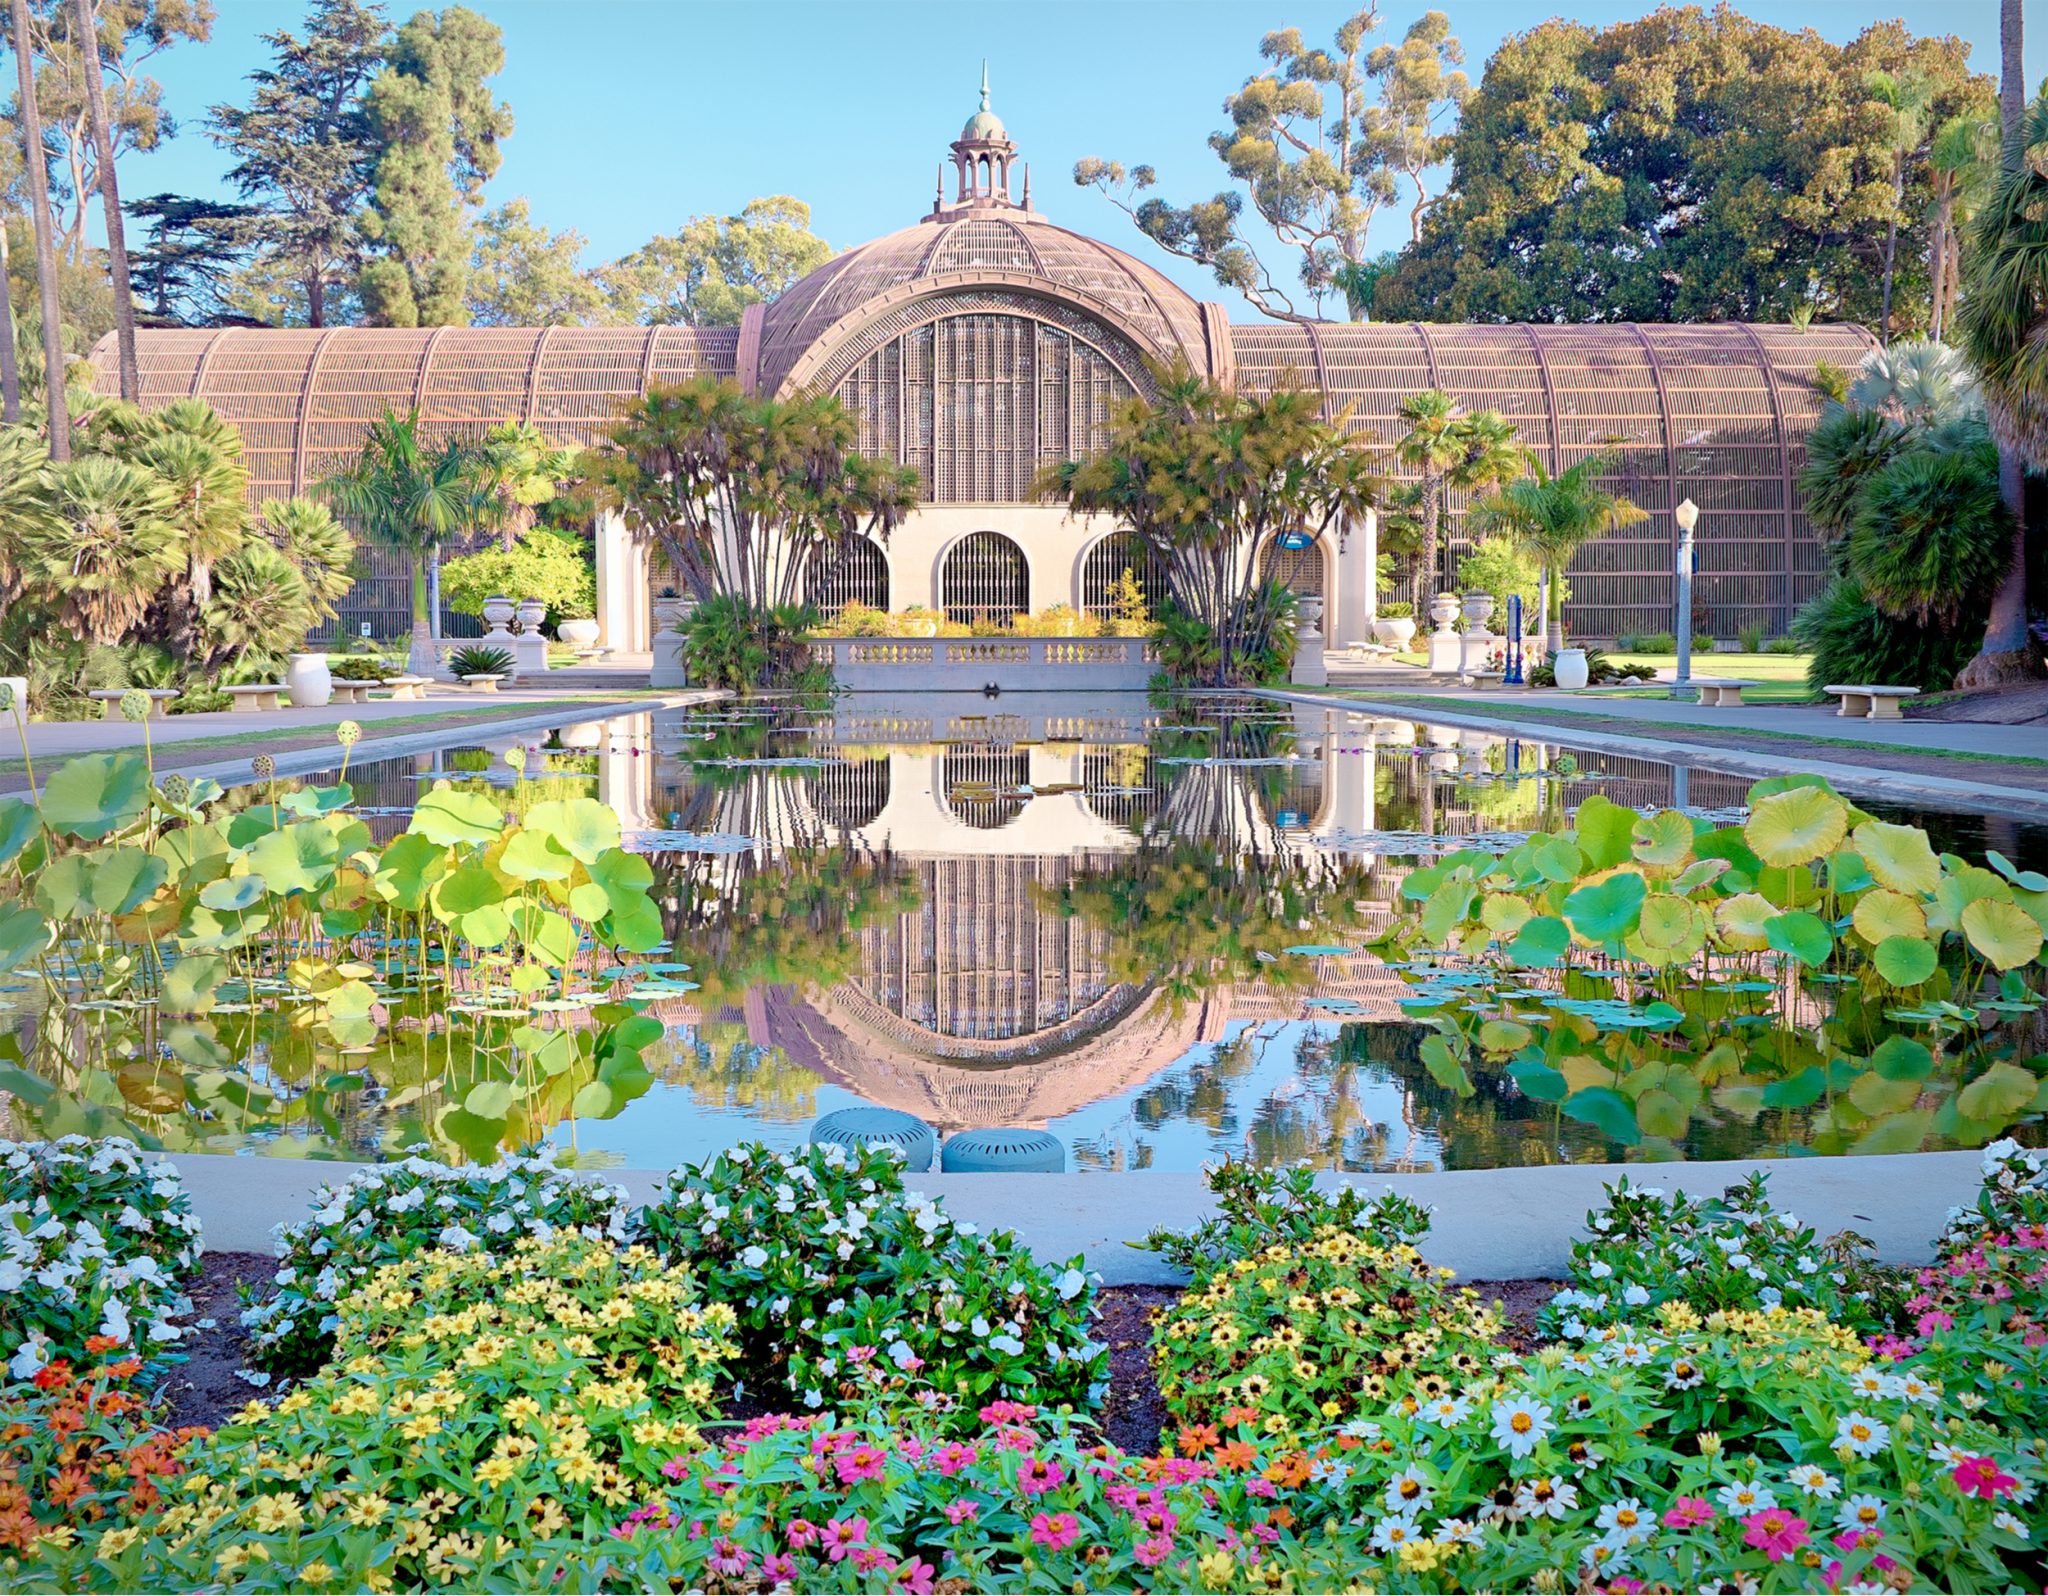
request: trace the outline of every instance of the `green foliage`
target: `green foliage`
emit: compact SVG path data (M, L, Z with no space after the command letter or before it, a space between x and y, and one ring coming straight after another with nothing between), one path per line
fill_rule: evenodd
M386 63L364 95L364 112L378 151L370 202L359 222L374 249L357 282L366 317L374 325L401 327L460 325L464 320L471 254L471 225L467 213L502 160L498 143L512 131L511 109L493 97L486 81L504 68L502 35L496 24L458 4L437 13L421 11L400 27L386 54Z
M510 651L498 646L468 645L452 650L449 659L450 668L457 676L490 675L506 676L512 673L515 662Z
M1625 496L1604 489L1599 480L1615 468L1614 456L1596 453L1553 476L1532 453L1529 463L1530 475L1509 482L1474 505L1471 523L1475 530L1502 532L1551 575L1551 599L1560 617L1569 590L1563 575L1580 546L1647 519L1647 513ZM1550 635L1549 616L1539 617L1546 636ZM1460 570L1460 585L1475 586Z
M1792 637L1798 650L1811 654L1807 682L1817 691L1831 684L1913 685L1927 691L1945 690L1977 649L1975 635L1922 624L1886 613L1863 593L1852 577L1836 577L1793 618Z
M767 608L751 605L738 595L719 594L697 605L684 624L682 651L692 681L746 695L761 691L791 688L806 692L824 686L810 656L807 638L817 629L816 612L806 605L788 604Z
M1997 449L1981 425L1972 425L1963 438L1904 450L1864 478L1843 550L1848 574L1871 600L1894 617L1971 632L1987 597L2002 578L2011 555L2012 522L1999 493Z
M1495 596L1495 624L1505 624L1507 598L1520 595L1525 615L1533 616L1540 590L1540 571L1536 559L1507 537L1482 537L1457 566L1457 584L1462 593L1487 593Z
M791 196L779 195L751 200L736 217L690 217L676 234L660 236L594 274L611 320L634 325L736 326L747 305L771 301L830 258L831 246L810 231L811 208Z
M1406 397L1397 408L1398 419L1408 429L1395 439L1394 452L1400 463L1419 476L1418 505L1422 546L1432 564L1439 591L1451 589L1450 544L1445 502L1446 492L1502 488L1524 474L1534 457L1518 440L1515 426L1494 410L1468 411L1456 398L1439 388Z
M448 561L442 568L441 581L444 600L456 612L481 616L486 598L502 595L518 599L533 598L544 602L555 620L589 616L595 613L595 574L588 550L580 540L538 527L522 535L511 549L493 547Z
M1348 1183L1327 1191L1318 1187L1315 1169L1304 1163L1276 1170L1228 1159L1207 1172L1206 1181L1218 1212L1184 1233L1157 1227L1146 1236L1143 1245L1177 1267L1204 1279L1217 1269L1275 1247L1304 1245L1319 1232L1331 1228L1371 1233L1381 1244L1419 1243L1430 1229L1430 1209L1392 1192L1371 1199Z
M516 327L586 324L604 320L604 293L579 262L586 240L572 228L555 233L531 218L529 201L521 196L477 217L471 233L468 272L464 295L464 316L469 325Z
M703 1163L675 1169L641 1218L641 1232L658 1252L688 1266L716 1300L737 1304L748 1373L808 1409L896 1389L931 1388L974 1407L995 1397L1094 1406L1106 1380L1109 1350L1087 1336L1095 1286L1080 1260L1041 1266L1011 1233L958 1226L940 1205L904 1190L901 1158L891 1149L813 1145L786 1153L743 1143Z
M1879 324L1888 233L1897 225L1896 323L1922 323L1929 294L1925 251L1912 238L1932 199L1927 166L1909 162L1902 196L1894 189L1891 122L1874 107L1866 79L1874 68L1925 81L1935 121L1977 105L1987 92L1955 38L1912 39L1898 23L1876 23L1847 44L1754 21L1733 10L1668 9L1604 26L1552 19L1513 37L1493 56L1452 140L1450 190L1427 213L1421 240L1377 286L1376 313L1388 318L1546 322L1788 320L1799 314ZM1612 114L1624 100L1635 114Z

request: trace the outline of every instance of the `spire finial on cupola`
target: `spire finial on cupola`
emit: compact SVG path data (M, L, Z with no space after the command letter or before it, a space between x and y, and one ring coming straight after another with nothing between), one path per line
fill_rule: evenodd
M1002 122L991 108L987 59L983 60L979 110L966 123L958 140L952 145L959 182L955 206L1015 207L1010 194L1010 168L1016 150Z
M982 66L982 76L980 94L980 110L984 112L990 111L990 91L987 59L985 57Z

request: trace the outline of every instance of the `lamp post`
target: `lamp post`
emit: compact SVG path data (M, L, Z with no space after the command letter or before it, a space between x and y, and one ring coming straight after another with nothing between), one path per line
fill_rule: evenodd
M1695 503L1686 497L1675 509L1674 515L1680 534L1675 563L1677 624L1675 630L1677 653L1676 675L1670 695L1674 699L1686 699L1691 693L1691 678L1693 535L1699 512Z

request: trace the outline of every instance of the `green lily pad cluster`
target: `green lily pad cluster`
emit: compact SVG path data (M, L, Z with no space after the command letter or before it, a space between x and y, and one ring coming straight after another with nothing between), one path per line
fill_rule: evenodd
M1474 1069L1502 1072L1517 1089L1623 1145L1668 1150L1711 1141L1715 1121L1801 1114L1800 1144L1818 1151L1887 1152L1933 1145L1976 1145L2048 1108L2048 1057L2029 1050L2030 1023L2047 987L2048 879L1991 852L1981 864L1934 849L1923 831L1863 814L1816 777L1758 782L1741 825L1719 825L1671 810L1645 815L1593 795L1579 806L1570 829L1536 835L1503 855L1464 849L1406 876L1400 891L1409 908L1380 941L1416 990L1404 1007L1430 1025L1421 1060L1438 1085L1470 1095Z
M344 784L278 792L247 806L210 780L154 779L140 752L74 759L27 798L0 799L0 972L20 971L42 985L40 1020L28 1045L9 1037L0 1082L53 1132L124 1133L161 1146L151 1127L179 1119L214 1128L275 1122L283 1105L319 1098L315 1127L345 1141L349 1099L375 1090L384 1109L415 1113L388 1133L431 1138L481 1159L569 1117L607 1117L652 1084L641 1053L664 1029L633 1001L639 958L666 945L648 860L623 848L617 813L590 797L530 801L436 784L420 796L404 832L378 845Z

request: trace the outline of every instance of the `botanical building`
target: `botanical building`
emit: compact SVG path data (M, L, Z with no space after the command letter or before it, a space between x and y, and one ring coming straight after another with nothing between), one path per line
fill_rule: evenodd
M1399 401L1431 386L1506 414L1552 470L1605 447L1621 453L1620 482L1651 519L1582 552L1572 570L1568 624L1586 638L1671 627L1672 507L1688 496L1701 507L1696 586L1699 622L1723 637L1752 622L1779 633L1820 581L1822 558L1794 489L1804 436L1819 414L1816 365L1853 366L1871 344L1859 327L1235 323L1126 252L1060 227L1033 206L1028 169L985 100L960 133L928 214L902 230L839 255L736 327L147 331L138 336L145 403L200 396L243 430L259 497L303 491L357 450L364 426L388 408L417 408L431 429L477 432L505 418L531 422L562 442L591 442L621 397L708 371L768 394L827 388L859 418L862 448L917 466L927 502L889 541L814 574L817 600L997 613L1065 603L1102 612L1109 582L1143 561L1116 530L1025 499L1035 469L1093 447L1113 400L1149 389L1148 362L1181 359L1220 379L1259 390L1289 381L1320 390L1351 427L1393 441ZM1267 555L1291 586L1324 596L1333 645L1365 637L1375 530L1368 522L1309 552ZM599 617L612 647L641 650L651 636L649 554L609 521L598 528ZM409 615L403 565L373 552L343 619L396 634ZM111 385L111 342L94 357Z

